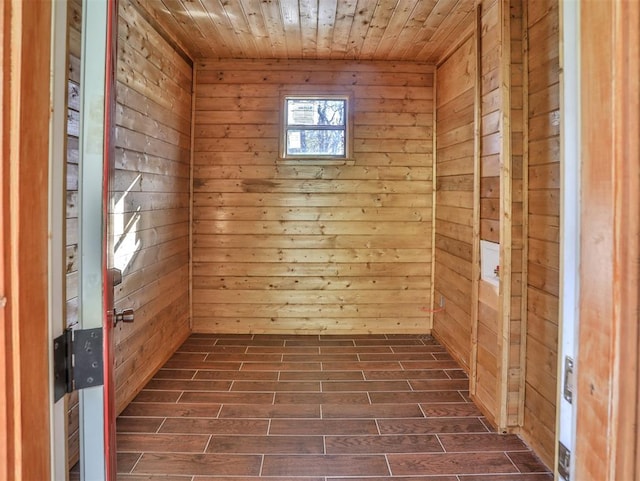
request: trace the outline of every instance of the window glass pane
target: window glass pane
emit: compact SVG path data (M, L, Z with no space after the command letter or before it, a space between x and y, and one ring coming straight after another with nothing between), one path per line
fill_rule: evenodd
M321 126L330 125L337 126L345 126L345 100L323 99L287 99L287 125Z
M318 155L345 156L345 130L317 130L289 129L287 132L287 155Z

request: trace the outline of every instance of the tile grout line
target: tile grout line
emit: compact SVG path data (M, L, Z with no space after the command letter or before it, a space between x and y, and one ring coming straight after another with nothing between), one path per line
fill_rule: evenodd
M488 426L486 419L483 417L485 416L482 416L478 418L483 425L484 425L488 432L492 432L491 429L493 429L489 424Z
M210 434L207 442L204 449L203 454L206 454L211 443L212 442L213 434Z
M263 477L262 474L263 469L264 465L265 458L265 454L261 454L261 460L259 472L258 477Z
M138 458L134 464L132 466L129 472L131 474L133 474L134 471L137 466L141 460L144 453L145 452L141 452L138 457ZM116 470L117 472L117 469Z
M384 456L387 467L389 474L390 478L394 476L392 471L389 459L389 453L384 453Z
M180 401L183 396L185 392L186 391L181 391L180 394L174 403L175 404L181 403L180 402Z
M445 453L447 453L447 451L442 442L439 435L443 433L435 433L436 438L438 441L443 450L442 452Z
M523 472L515 463L507 451L504 451L505 456L506 456L515 468L519 474L527 474Z
M372 419L374 420L376 427L378 431L377 437L378 436L382 436L383 435L381 429L380 430L379 419L377 418Z
M164 417L162 421L156 430L154 434L160 434L160 431L163 426L167 420L169 418L165 417Z

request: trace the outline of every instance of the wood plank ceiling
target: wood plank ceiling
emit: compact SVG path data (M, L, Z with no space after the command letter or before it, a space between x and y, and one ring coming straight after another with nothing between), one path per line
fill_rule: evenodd
M410 61L436 62L464 35L474 8L475 0L137 0L158 22L168 27L176 37L176 41L194 58L303 59L401 60Z

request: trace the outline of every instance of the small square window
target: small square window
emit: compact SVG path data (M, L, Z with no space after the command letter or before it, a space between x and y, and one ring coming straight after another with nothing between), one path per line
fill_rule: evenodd
M347 159L349 155L349 143L350 139L349 122L349 97L344 95L328 95L324 96L285 96L283 103L282 156L286 159Z

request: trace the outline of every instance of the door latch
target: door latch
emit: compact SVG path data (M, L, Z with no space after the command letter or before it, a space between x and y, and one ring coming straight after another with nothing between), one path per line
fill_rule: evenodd
M118 312L118 309L114 309L114 326L120 322L129 323L134 322L135 317L133 308L128 308Z

